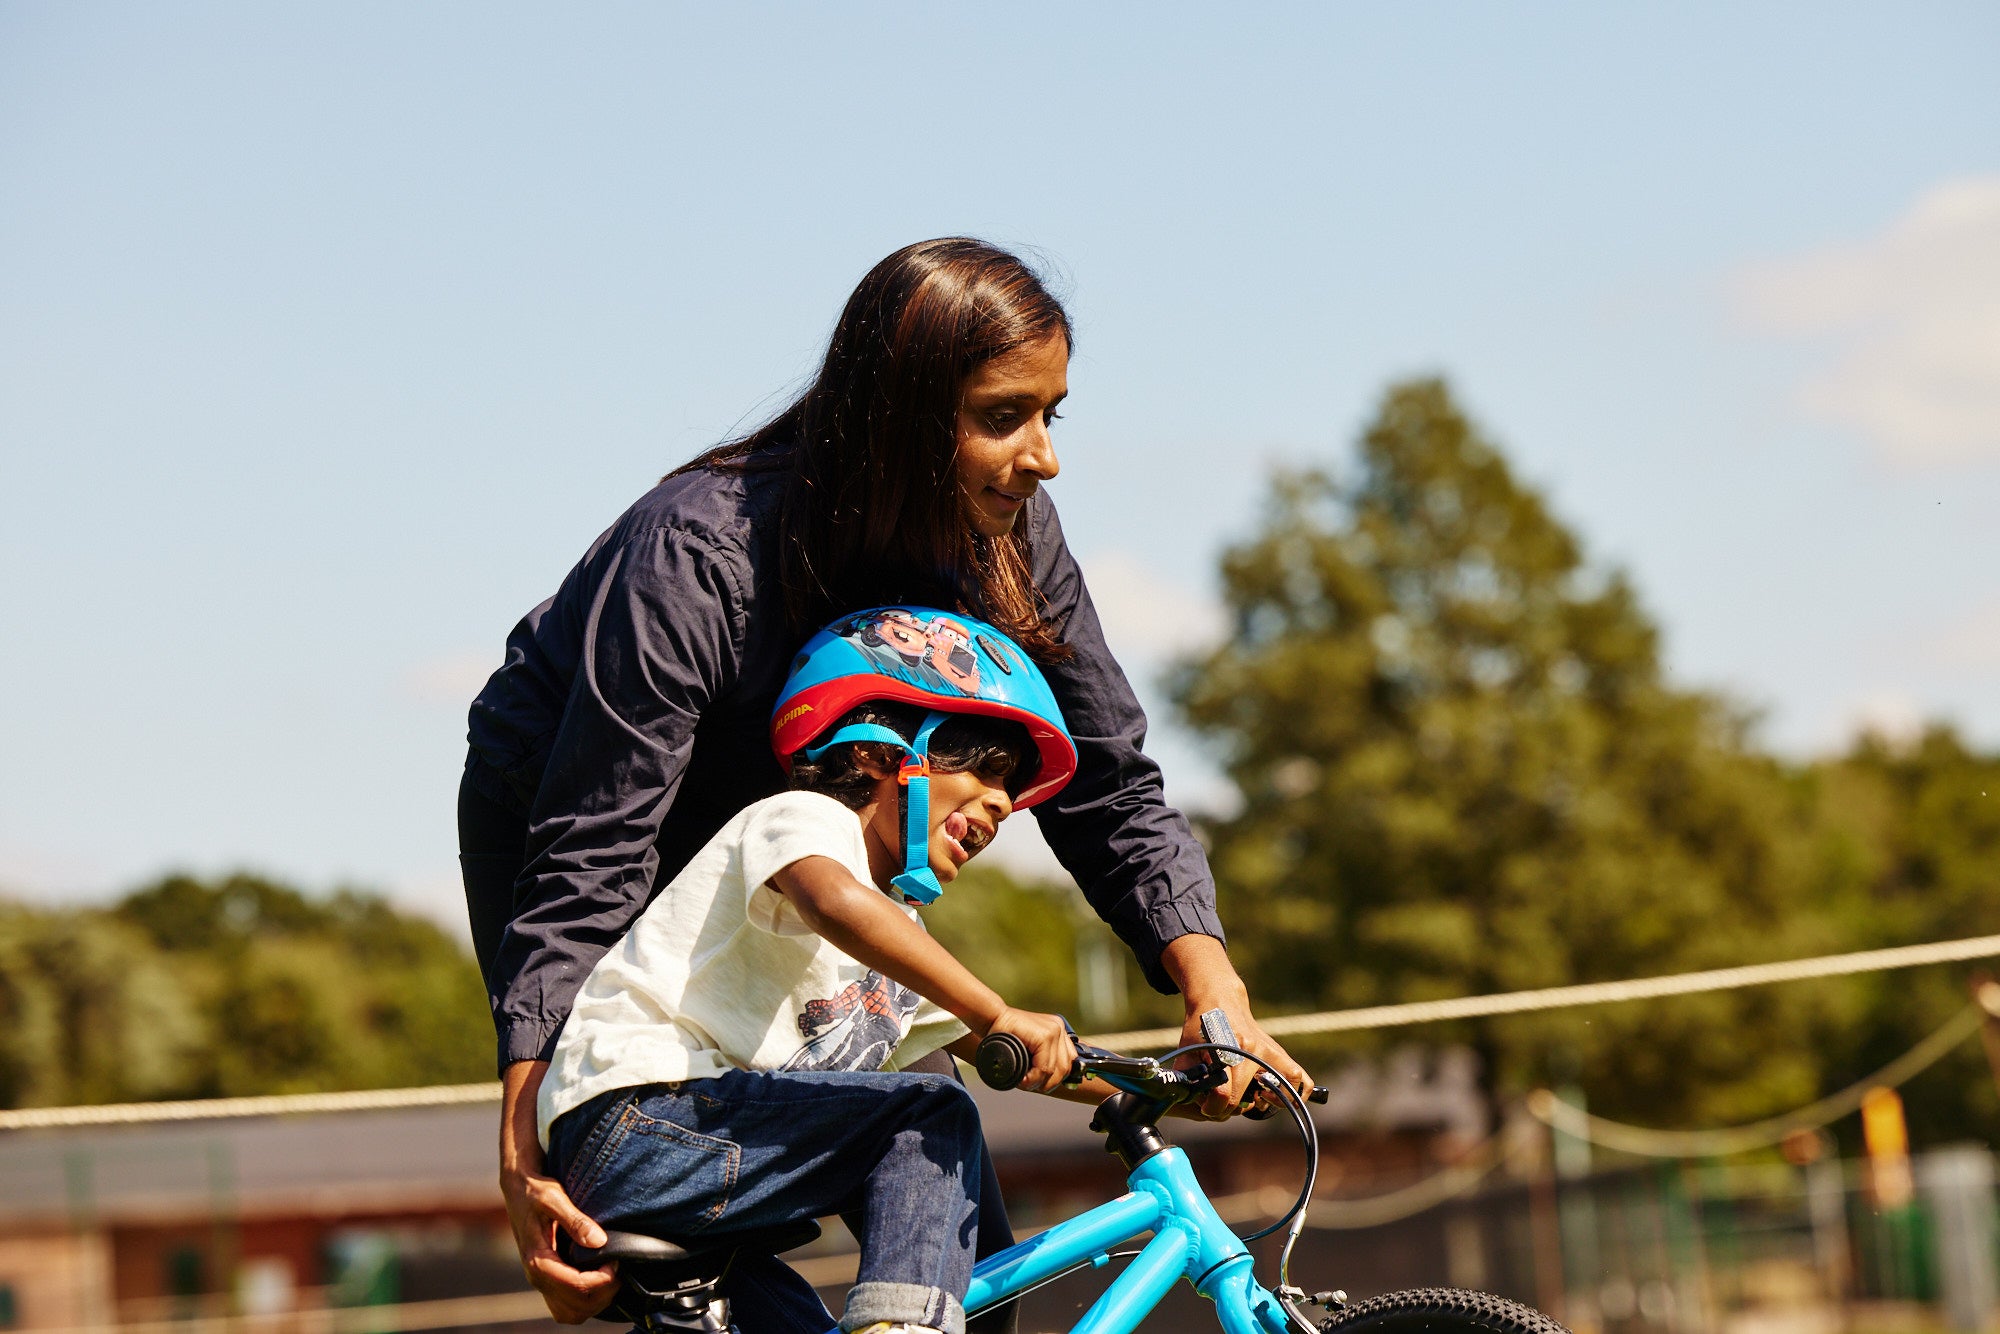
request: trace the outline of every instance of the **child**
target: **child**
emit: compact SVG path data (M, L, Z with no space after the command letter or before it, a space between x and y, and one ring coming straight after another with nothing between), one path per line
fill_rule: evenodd
M847 618L815 636L795 662L773 717L773 741L795 789L746 807L666 887L588 977L558 1042L537 1110L550 1166L577 1205L609 1229L644 1231L684 1242L839 1213L854 1227L863 1249L842 1330L963 1332L981 1168L978 1116L964 1088L949 1076L895 1072L942 1046L968 1060L980 1036L1013 1032L1034 1056L1026 1087L1055 1090L1074 1053L1060 1018L1012 1009L925 933L912 906L933 900L1014 810L1053 795L1075 771L1075 750L1040 671L1004 634L964 616L949 621L982 670L921 674L885 661L870 636L885 622L880 611ZM795 1273L768 1260L757 1305L768 1321L825 1331L833 1320ZM935 625L944 613L899 607L892 620ZM750 1316L738 1282L737 1320Z

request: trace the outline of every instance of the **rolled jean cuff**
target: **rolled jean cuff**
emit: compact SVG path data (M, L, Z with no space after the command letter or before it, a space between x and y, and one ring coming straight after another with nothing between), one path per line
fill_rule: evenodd
M965 1314L958 1298L940 1289L923 1285L876 1281L857 1283L849 1292L839 1328L849 1334L879 1322L921 1326L942 1331L946 1334L965 1334Z

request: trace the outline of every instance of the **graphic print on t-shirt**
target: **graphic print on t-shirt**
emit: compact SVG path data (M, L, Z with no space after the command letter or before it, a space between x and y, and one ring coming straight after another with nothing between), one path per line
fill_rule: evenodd
M807 1000L797 1018L800 1035L809 1040L779 1068L788 1070L847 1071L883 1070L916 1013L920 1000L917 994L871 970L859 981L851 983L829 998Z

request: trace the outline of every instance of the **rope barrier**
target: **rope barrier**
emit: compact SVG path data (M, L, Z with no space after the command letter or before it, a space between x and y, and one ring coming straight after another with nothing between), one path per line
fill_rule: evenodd
M1654 998L2000 956L2000 934L1951 941L1657 977L1278 1017L1261 1022L1266 1032L1276 1038L1380 1028ZM0 1131L186 1121L242 1117L427 1107L497 1102L501 1087L497 1082L436 1087L0 1111ZM1112 1049L1139 1050L1177 1045L1179 1029L1157 1028L1093 1036L1088 1041Z
M1859 1109L1864 1094L1876 1087L1898 1087L1931 1066L1979 1029L1988 1016L2000 1017L2000 983L1981 986L1977 1002L1966 1007L1907 1052L1863 1080L1795 1111L1742 1126L1707 1131L1662 1131L1606 1120L1562 1100L1547 1089L1536 1090L1526 1102L1531 1115L1557 1129L1603 1147L1638 1155L1663 1158L1716 1157L1774 1145L1798 1130L1817 1129ZM1496 1135L1477 1143L1464 1161L1392 1192L1359 1199L1315 1199L1307 1226L1327 1230L1353 1230L1379 1226L1419 1214L1471 1191L1501 1164L1500 1140Z
M0 1131L152 1123L369 1110L387 1110L499 1102L502 1088L497 1081L490 1083L313 1094L276 1095L199 1100L20 1109L0 1112Z
M1549 1090L1536 1090L1526 1102L1530 1113L1555 1129L1608 1149L1643 1157L1690 1158L1723 1156L1778 1144L1791 1133L1819 1128L1858 1110L1868 1090L1878 1087L1897 1087L1938 1061L1977 1030L1993 1010L2000 1007L2000 986L1987 984L1978 1003L1967 1006L1909 1051L1870 1076L1793 1112L1736 1127L1687 1131L1658 1130L1607 1120L1562 1100Z
M2000 956L2000 934L1951 941L1657 977L1287 1016L1261 1021L1266 1033L1275 1038L1381 1028L1726 990L1779 982L1838 976ZM1090 1039L1096 1045L1127 1050L1173 1046L1180 1041L1180 1029L1157 1028L1110 1034Z

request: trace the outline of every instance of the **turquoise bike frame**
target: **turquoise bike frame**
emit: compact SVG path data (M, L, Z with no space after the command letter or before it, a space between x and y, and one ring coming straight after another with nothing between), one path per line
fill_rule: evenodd
M964 1309L972 1314L1018 1295L1041 1282L1080 1265L1102 1265L1116 1246L1150 1229L1153 1238L1073 1328L1072 1334L1129 1334L1182 1276L1199 1292L1213 1302L1225 1334L1295 1334L1275 1296L1254 1280L1250 1251L1216 1213L1179 1147L1167 1147L1140 1162L1128 1176L1128 1193L987 1258L975 1267Z

